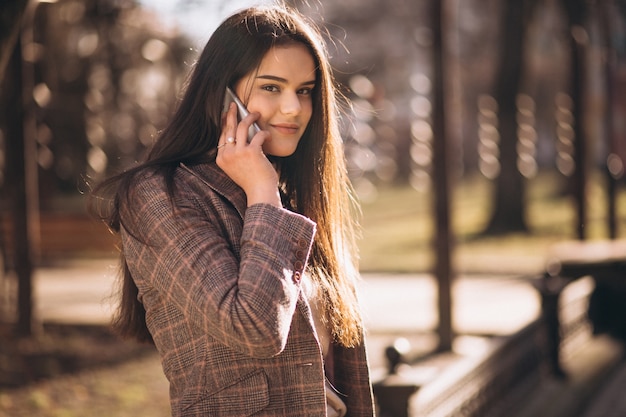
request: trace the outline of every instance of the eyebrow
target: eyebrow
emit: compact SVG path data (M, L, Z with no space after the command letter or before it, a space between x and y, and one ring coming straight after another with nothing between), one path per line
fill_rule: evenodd
M281 77L270 75L260 75L255 78L259 79L263 79L272 80L277 82L286 83L289 81ZM311 80L302 83L299 85L312 85L316 84L316 80Z

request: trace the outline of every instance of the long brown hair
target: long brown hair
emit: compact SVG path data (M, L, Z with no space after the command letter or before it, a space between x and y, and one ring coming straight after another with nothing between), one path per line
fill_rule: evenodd
M144 163L105 181L92 192L92 210L108 223L111 229L119 233L121 225L132 234L133 226L120 217L120 204L129 204L128 192L137 173L150 167L165 178L169 194L173 195L174 188L173 173L181 162L192 164L206 159L216 147L219 139L223 96L227 86L232 86L245 75L256 69L269 49L275 46L298 42L307 46L317 64L316 85L313 95L313 114L308 126L293 156L271 159L279 169L281 186L293 210L308 217L318 224L309 263L310 274L320 285L325 320L336 342L349 348L361 342L362 320L357 305L354 283L358 274L355 237L357 208L347 175L344 152L338 122L343 97L339 95L328 59L326 45L317 27L300 13L284 5L272 5L246 9L226 19L213 34L200 55L188 79L185 92L169 124L160 134ZM151 340L145 321L145 310L137 297L138 291L122 254L121 263L121 300L112 324L122 336ZM103 213L101 202L110 202ZM112 194L112 199L100 198Z

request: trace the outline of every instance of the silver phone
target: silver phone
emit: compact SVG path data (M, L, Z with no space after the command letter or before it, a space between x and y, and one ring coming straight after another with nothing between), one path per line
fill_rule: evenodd
M234 102L238 109L238 121L240 121L249 114L249 112L241 101L236 95L230 88L231 87L226 87L226 91L225 95L223 111L227 112L230 106L230 103ZM255 134L261 130L257 123L253 123L250 127L248 133L248 137L247 139L249 143Z

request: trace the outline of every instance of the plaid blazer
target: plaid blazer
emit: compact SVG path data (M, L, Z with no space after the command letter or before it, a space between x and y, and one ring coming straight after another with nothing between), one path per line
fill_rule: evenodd
M124 223L134 225L130 231L122 230L123 251L146 312L146 321L160 355L164 372L170 384L172 416L325 416L325 398L323 361L309 306L300 291L300 278L305 268L315 233L315 222L293 212L263 204L246 207L245 193L214 163L178 167L174 179L174 206L168 197L163 177L148 173L142 174L131 189L129 205L122 205L121 212ZM374 412L366 353L363 345L354 348L333 347L335 387L344 394L349 416L372 416Z

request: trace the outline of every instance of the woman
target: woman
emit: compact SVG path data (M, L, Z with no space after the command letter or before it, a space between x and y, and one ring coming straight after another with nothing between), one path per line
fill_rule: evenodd
M228 18L212 35L191 73L185 93L169 125L161 132L145 163L103 183L94 194L99 195L114 187L113 209L104 218L122 237L123 296L113 325L122 335L153 341L161 356L164 371L169 381L173 416L373 416L372 396L363 338L363 330L355 293L356 268L352 206L338 126L334 84L324 45L316 28L301 15L283 5L247 9ZM243 100L251 114L239 121L234 103L223 113L223 100L228 86ZM248 130L254 121L262 129L248 141Z

